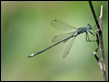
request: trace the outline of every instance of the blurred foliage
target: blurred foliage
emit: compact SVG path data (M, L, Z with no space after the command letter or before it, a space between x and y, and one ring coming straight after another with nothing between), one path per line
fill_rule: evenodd
M103 80L101 71L95 59L92 54L92 53L96 47L96 42L90 43L86 42L85 39L85 34L82 34L77 37L76 38L74 42L71 50L68 56L64 59L62 57L64 50L68 43L62 44L64 43L62 43L51 49L37 56L30 59L26 58L29 54L36 52L43 49L52 44L54 44L50 41L52 40L54 36L64 33L67 33L73 31L65 31L54 29L51 25L51 21L55 19L57 19L66 23L70 25L72 25L78 28L84 26L86 26L89 22L92 26L96 25L91 11L89 5L87 1L34 1L2 1L1 4L1 80L4 81L19 81L23 80L28 81L37 81L35 80L50 81L65 80L82 81ZM97 16L99 17L100 6L103 5L103 35L105 54L107 67L108 69L108 2L106 1L94 1L93 3ZM100 53L98 53L99 55L100 57Z

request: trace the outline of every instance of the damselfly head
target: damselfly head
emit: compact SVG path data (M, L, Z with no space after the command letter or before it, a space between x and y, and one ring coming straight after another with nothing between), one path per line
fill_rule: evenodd
M87 24L87 28L86 26L87 30L91 30L92 28L93 27L89 24Z

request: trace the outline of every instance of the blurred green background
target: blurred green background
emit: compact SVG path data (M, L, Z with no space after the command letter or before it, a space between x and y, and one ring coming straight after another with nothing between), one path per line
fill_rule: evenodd
M1 4L1 80L3 81L10 80L15 81L19 81L23 80L28 81L42 80L49 81L65 80L72 81L70 80L77 81L84 81L103 80L101 71L92 53L96 47L96 42L90 43L85 41L85 33L80 35L76 38L70 51L68 56L64 59L62 58L63 54L64 51L68 43L62 43L47 51L39 55L32 58L27 58L28 55L32 53L36 52L45 48L54 43L51 42L54 36L65 33L71 32L72 30L68 31L58 30L52 27L51 22L52 20L56 19L64 22L70 25L77 27L85 26L89 23L93 26L95 25L95 21L94 19L88 3L87 1L77 1L79 2L73 1L57 1L59 2L53 1L40 1L42 2L36 1L37 2L32 1L26 2L28 1L14 1L2 1ZM108 69L108 2L106 1L95 1L97 2L93 2L93 5L97 15L99 18L100 5L103 5L103 35L104 45L105 55L107 67ZM98 53L99 55L100 57L100 53Z

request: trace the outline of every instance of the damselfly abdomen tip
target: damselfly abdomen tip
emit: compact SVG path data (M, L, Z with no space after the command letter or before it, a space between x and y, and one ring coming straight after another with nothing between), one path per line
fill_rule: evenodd
M32 55L27 56L27 58L30 58L34 56L34 54L30 54Z

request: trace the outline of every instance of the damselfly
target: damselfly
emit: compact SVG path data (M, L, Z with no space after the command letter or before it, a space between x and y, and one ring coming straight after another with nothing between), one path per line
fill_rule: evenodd
M69 30L74 29L77 31L72 32L59 35L54 37L52 41L53 42L54 42L56 43L40 51L30 55L27 57L30 58L40 54L53 47L63 42L67 42L68 40L72 39L67 46L63 55L63 58L65 58L68 54L70 50L74 40L76 36L82 33L86 33L86 41L88 42L92 42L89 38L88 33L91 33L94 37L94 33L93 33L90 31L94 29L94 27L93 27L89 24L88 24L84 27L77 28L69 25L65 23L58 20L53 20L51 23L54 28L55 26L55 28L63 30L64 29L65 30Z

